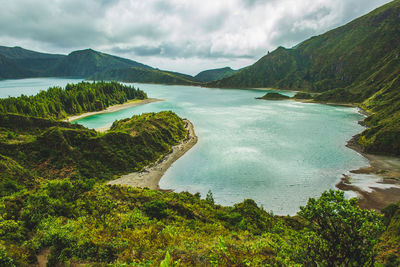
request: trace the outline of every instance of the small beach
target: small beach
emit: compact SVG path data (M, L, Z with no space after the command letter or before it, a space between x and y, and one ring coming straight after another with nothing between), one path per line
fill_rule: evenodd
M361 147L356 142L358 135L356 135L348 142L347 146L356 151L366 158L368 159L370 166L351 171L347 174L344 174L342 179L336 186L338 189L346 191L353 191L358 198L359 196L359 206L362 208L373 209L378 211L392 203L400 202L400 158L391 156L369 154L362 151Z
M174 162L182 156L190 149L196 144L198 139L194 131L194 127L192 123L188 120L184 120L185 124L185 127L188 131L188 136L182 141L176 145L171 148L171 152L141 172L136 172L121 176L121 177L115 180L108 182L108 184L116 184L142 188L146 187L155 190L160 190L159 182L166 171Z
M147 104L149 103L162 101L164 100L152 98L148 98L148 99L141 100L137 100L137 99L129 101L125 103L111 106L104 110L93 112L89 112L78 115L68 117L63 121L68 121L70 122L91 116L106 113L110 113L114 112L131 107L136 106Z

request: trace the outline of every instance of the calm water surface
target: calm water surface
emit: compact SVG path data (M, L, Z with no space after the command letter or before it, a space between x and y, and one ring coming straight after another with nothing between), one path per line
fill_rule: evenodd
M90 128L98 128L110 125L115 120L146 112L156 112L164 110L172 110L182 117L190 119L194 124L199 140L197 145L175 163L166 173L160 183L161 187L179 191L200 192L203 198L210 189L217 203L228 205L239 202L247 198L252 198L266 209L282 215L297 213L300 205L304 205L309 197L317 197L323 191L334 187L344 172L368 165L367 160L357 153L345 147L347 140L364 129L356 122L362 118L355 108L300 103L292 101L270 101L256 100L255 97L262 96L266 92L254 90L241 90L213 89L196 87L135 84L148 93L149 97L164 99L165 101L130 108L113 113L101 114L76 121ZM5 88L0 81L0 91ZM44 88L51 86L51 80ZM281 92L288 95L294 94L289 92Z

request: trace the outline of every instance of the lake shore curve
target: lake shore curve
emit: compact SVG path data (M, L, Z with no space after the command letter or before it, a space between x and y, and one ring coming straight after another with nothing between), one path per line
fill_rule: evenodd
M178 144L171 148L171 152L163 157L152 165L149 166L140 172L135 172L124 175L117 179L106 183L111 185L114 184L145 188L146 187L155 190L160 190L159 183L162 177L170 166L177 160L181 157L188 151L197 143L198 139L195 133L193 124L188 120L184 119L185 127L188 131L187 137Z
M64 121L70 122L91 116L106 113L110 113L125 109L130 107L142 105L155 102L163 101L165 100L153 98L147 98L149 99L139 100L134 100L126 102L126 103L109 106L107 109L99 111L91 112L87 112L82 114L71 116L67 117L69 118L64 119Z

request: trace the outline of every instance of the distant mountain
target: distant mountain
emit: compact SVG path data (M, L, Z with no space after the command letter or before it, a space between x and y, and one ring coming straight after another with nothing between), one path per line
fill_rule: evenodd
M20 47L12 47L0 46L0 54L1 54L11 59L59 59L65 57L65 55L43 53L25 49Z
M86 49L72 52L66 57L59 61L53 68L49 70L48 74L51 76L74 76L87 77L97 72L100 72L112 69L120 69L130 67L137 67L145 69L152 69L151 67L131 60L103 53L90 49Z
M364 108L374 114L365 121L371 128L362 133L357 142L366 152L385 153L400 155L400 8L400 0L395 0L350 23L319 36L313 37L301 43L293 49L288 49L280 47L262 58L254 64L229 77L206 84L211 87L222 87L243 88L266 87L307 91L320 93L314 99L320 102L361 103Z
M192 76L175 72L164 71L156 69L148 69L133 67L128 68L120 69L113 69L102 72L99 72L93 75L88 78L90 80L114 80L124 82L154 83L161 84L168 84L191 85L196 85L200 84Z
M194 77L197 80L201 82L209 82L219 80L230 76L237 72L237 71L230 68L230 67L227 67L223 68L207 70L201 72Z
M31 77L34 75L31 71L24 69L22 69L18 66L10 59L5 56L0 54L0 79L7 79L16 78Z
M223 87L238 87L242 88L261 87L272 87L286 89L297 89L318 92L322 92L337 88L353 87L361 83L389 62L398 58L400 51L400 1L396 0L346 25L310 39L301 43L294 49L288 49L280 47L262 58L254 64L231 76L215 82L211 82L208 86ZM351 92L358 94L364 99L372 94L374 90L365 92L359 90Z
M56 76L62 76L66 77L70 76L83 77L85 78L95 73L111 69L116 69L132 67L136 67L146 69L153 69L151 67L135 61L107 54L90 49L75 51L68 55L50 54L37 52L17 47L10 47L0 46L0 56L2 56L2 63L0 71L0 78L20 78L33 77Z
M6 78L20 78L25 77L46 76L47 70L53 66L61 59L65 57L65 55L53 54L42 53L29 50L18 47L10 47L0 46L0 54L6 57L12 64L7 67L15 69L12 65L16 66L18 70L12 71L13 75Z

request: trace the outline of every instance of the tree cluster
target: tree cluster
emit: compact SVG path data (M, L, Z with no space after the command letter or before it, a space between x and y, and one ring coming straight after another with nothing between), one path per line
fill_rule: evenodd
M0 99L0 112L19 114L37 117L61 119L71 115L79 114L83 112L89 112L102 110L112 105L119 104L135 99L144 99L148 97L145 92L132 86L128 86L115 82L105 82L81 82L77 84L67 84L65 88L57 87L52 87L45 91L42 91L34 96L28 96L22 95L19 97L12 97L4 99Z

